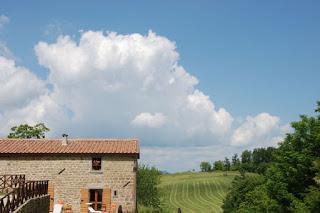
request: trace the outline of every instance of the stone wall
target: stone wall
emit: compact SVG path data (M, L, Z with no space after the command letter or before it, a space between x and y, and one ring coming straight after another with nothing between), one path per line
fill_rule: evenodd
M92 157L97 157L97 156L85 155L49 155L45 156L41 155L12 155L8 156L0 156L0 171L4 174L25 174L27 180L48 180L54 184L54 203L57 203L59 199L63 199L66 204L71 204L74 213L80 212L80 189L96 189L111 188L111 204L121 205L126 212L134 212L136 208L136 173L134 169L138 161L134 158L123 156L110 156L106 155L102 156L98 156L102 158L102 169L98 172L91 170L91 165ZM117 196L114 196L114 191L117 191ZM58 173L64 170L61 174Z
M48 213L49 211L49 206L50 202L49 195L45 195L43 196L30 199L13 212L14 213Z

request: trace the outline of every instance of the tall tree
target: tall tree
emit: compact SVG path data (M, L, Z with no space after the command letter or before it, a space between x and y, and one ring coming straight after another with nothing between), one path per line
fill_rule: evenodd
M46 127L44 123L38 123L37 125L31 126L27 124L20 124L22 125L12 127L11 130L12 132L9 133L8 138L45 138L45 132L48 132L50 129Z
M251 151L247 150L246 150L242 152L241 157L241 163L245 164L246 163L251 163L252 161L252 155Z
M272 162L273 158L272 156L275 149L276 148L270 147L266 148L257 148L253 150L252 155L252 163L254 172L260 173L261 174L265 172L269 164Z
M230 165L230 160L226 157L225 156L224 165L224 170L226 171L230 171L231 163Z
M230 191L227 195L222 208L223 208L224 212L231 213L229 212L236 213L239 208L243 201L244 202L246 197L249 192L253 190L257 187L262 185L264 183L264 179L263 176L257 175L251 175L249 176L236 176L232 183L231 188L230 186Z
M252 152L248 150L246 150L242 152L241 157L241 166L240 170L243 171L253 172L254 168L253 170L252 157Z
M217 161L215 161L213 165L214 169L214 170L218 171L222 171L224 166L223 161L219 160Z
M212 171L212 168L210 163L208 162L201 162L200 164L200 168L202 172L208 172Z
M139 167L137 175L137 197L138 203L143 205L147 207L151 207L155 209L160 209L160 193L158 187L160 183L160 176L161 174L159 170L154 167L150 167L145 165L139 165Z
M316 117L309 117L303 114L300 121L291 123L294 130L294 132L288 135L275 152L274 156L276 163L271 166L271 167L267 172L267 186L273 198L283 204L283 211L288 211L291 209L300 209L302 205L303 199L310 188L313 188L312 193L320 190L316 182L316 170L313 163L320 160L320 114ZM316 112L319 112L320 104L319 104Z
M238 170L240 166L240 159L238 158L238 154L237 153L233 155L232 158L232 170Z

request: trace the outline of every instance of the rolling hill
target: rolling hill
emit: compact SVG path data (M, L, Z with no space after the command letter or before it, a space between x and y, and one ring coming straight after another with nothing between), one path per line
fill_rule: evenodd
M161 183L160 187L162 192L162 197L166 212L177 212L177 209L180 207L183 213L203 213L222 212L221 206L228 190L234 177L240 173L234 172L228 172L226 176L223 172L201 173L193 173L189 172L185 173L168 174L162 175L161 179Z

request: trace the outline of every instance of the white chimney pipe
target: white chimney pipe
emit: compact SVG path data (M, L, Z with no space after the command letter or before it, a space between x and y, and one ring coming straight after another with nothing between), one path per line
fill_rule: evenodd
M68 146L68 135L66 134L62 134L63 139L62 140L62 145L66 146L67 144Z

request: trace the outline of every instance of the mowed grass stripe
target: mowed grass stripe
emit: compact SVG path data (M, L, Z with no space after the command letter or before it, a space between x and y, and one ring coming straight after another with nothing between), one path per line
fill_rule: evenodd
M179 203L176 202L176 197L177 185L175 184L173 185L172 186L172 205L174 208L175 209L179 207Z
M214 182L214 186L216 189L216 191L218 195L219 198L220 196L220 199L224 199L224 195L222 191L222 187L221 189L220 184L217 178L216 180L215 178Z
M173 206L174 206L173 210L176 211L177 211L178 208L181 208L183 212L197 213L191 209L190 209L192 202L187 202L186 199L182 196L178 196L183 194L178 194L183 192L178 190L181 187L178 187L185 184L173 184L173 186L172 186L175 190L175 192L173 198ZM179 200L180 202L177 201Z
M206 181L206 185L205 185L207 189L206 191L206 195L210 198L211 198L214 204L214 211L217 212L222 212L222 208L221 207L223 203L223 200L222 200L218 198L218 194L217 191L214 191L214 187L211 185L213 184L208 181Z
M170 202L168 203L171 208L169 209L173 208L171 209L176 209L179 204L178 205L175 201L175 195L176 185L170 185L172 186L168 188L171 188L170 193Z
M189 188L191 189L191 193L189 193L189 194L191 198L192 204L191 202L192 206L191 209L195 211L198 211L198 213L201 209L201 212L205 211L206 209L203 205L201 201L200 199L199 201L199 197L197 193L197 189L194 184L194 182L188 182Z
M214 211L214 204L211 200L210 198L206 197L206 192L208 189L204 187L204 183L203 181L199 181L198 184L198 189L200 196L199 196L206 204L206 209L209 209L211 213L212 212Z
M199 195L199 199L203 201L204 205L208 207L206 208L211 208L212 203L204 198L203 193L203 191L201 189L201 184L200 182L196 182L196 186L198 195Z
M222 203L222 201L218 199L215 195L215 193L212 193L210 185L209 186L208 181L204 181L202 185L202 186L204 193L204 198L211 202L212 206L213 212L221 212L221 207L220 207Z
M222 210L220 206L221 206L221 202L216 196L216 192L212 192L210 185L209 186L208 181L205 181L202 183L203 193L204 191L203 195L209 202L210 200L212 212L221 212Z
M218 197L218 194L216 190L214 190L214 183L207 181L205 181L206 193L207 197L209 197L216 203L221 203L224 201ZM215 196L212 196L213 195Z
M222 172L215 172L211 173L186 173L162 175L161 180L162 182L159 188L166 192L164 198L165 199L168 212L176 212L179 207L182 209L182 212L191 213L203 213L222 212L221 206L231 183L233 179L239 173L233 172L229 172L228 176L224 176Z
M181 209L189 209L190 212L195 212L197 211L193 211L192 208L193 206L192 205L193 201L190 199L189 194L189 187L188 183L183 183L184 188L185 186L184 190L185 189L183 198L186 202L187 204Z
M209 194L211 191L211 195L215 195L213 196L218 206L221 207L222 203L223 203L223 199L221 199L217 191L215 190L214 183L212 183L208 182Z
M184 191L185 187L186 184L179 184L179 189L182 189L178 191L179 193L177 197L176 198L176 199L180 199L181 201L181 205L179 206L182 210L186 212L189 209L193 209L192 208L191 202L187 200L187 199L184 195L184 194L187 195ZM193 212L195 211L191 211L189 210L189 212ZM182 196L179 196L180 195Z
M194 206L197 210L201 210L200 209L205 212L208 211L207 203L204 201L203 200L201 196L199 188L197 183L199 182L193 182L194 191L195 199L196 202L194 202Z
M181 184L175 184L175 188L174 201L177 205L176 206L175 205L176 209L183 206L181 203L183 200L184 199L178 199L180 198L180 194L178 194L178 189L180 185L181 187Z
M217 186L221 189L219 191L222 196L223 199L226 195L227 191L227 187L225 187L225 182L224 182L220 179L217 180Z

